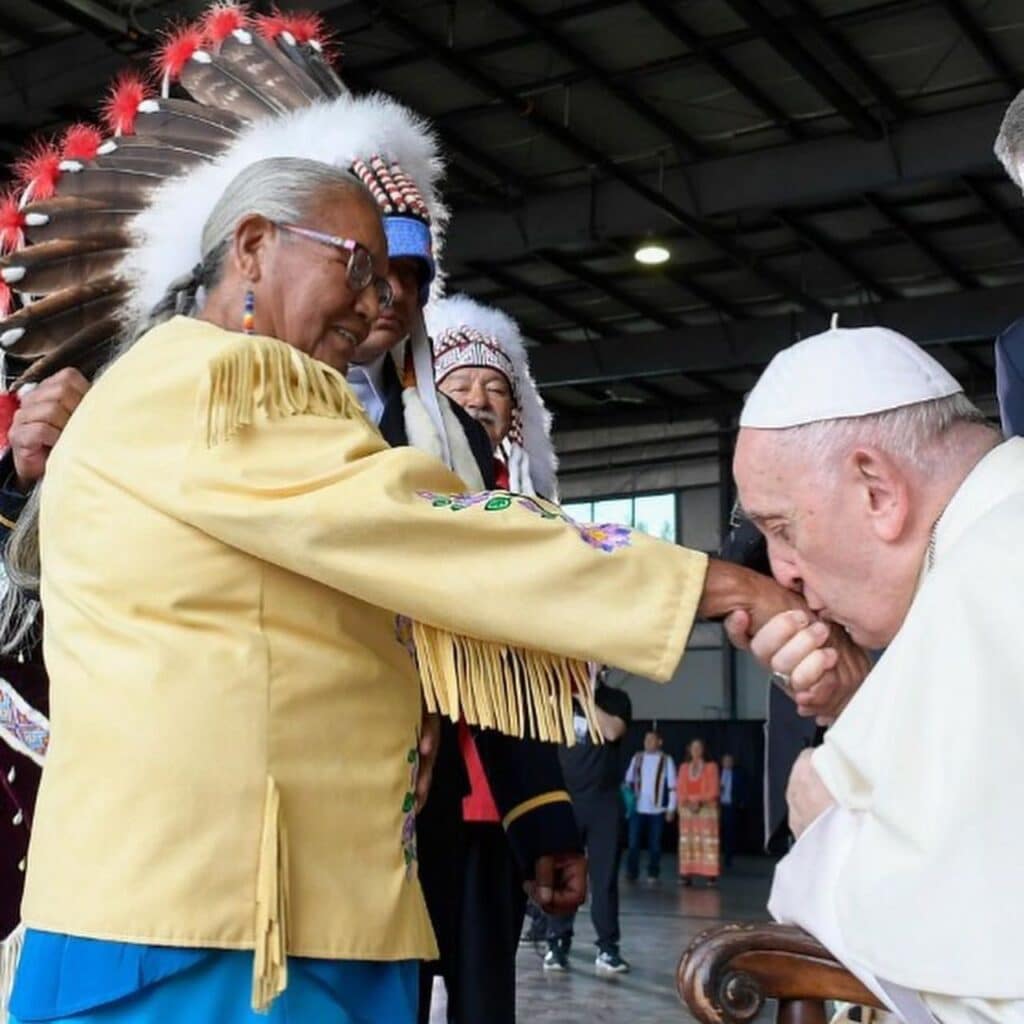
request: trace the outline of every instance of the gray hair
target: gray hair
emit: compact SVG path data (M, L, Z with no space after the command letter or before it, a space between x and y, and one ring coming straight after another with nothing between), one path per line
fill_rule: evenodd
M176 315L193 315L201 306L201 290L209 292L221 278L237 225L247 216L259 215L276 224L301 220L318 193L326 189L339 189L365 196L370 202L374 201L363 185L347 170L317 161L302 158L278 157L258 161L245 168L229 184L208 217L201 235L200 260L192 269L170 283L163 296L153 309L127 332L128 342L122 347L121 353L151 329Z
M856 446L866 445L877 448L920 473L934 473L947 461L958 439L959 427L968 424L983 425L992 431L994 444L1000 436L973 403L961 392L947 397L914 404L866 416L828 420L794 427L779 432L785 444L815 465L828 471L837 469L844 455Z
M1021 162L1024 157L1024 90L1015 97L1006 110L994 146L994 151L1009 176L1018 187L1024 188L1024 182L1021 175Z
M236 228L245 217L255 214L277 223L300 221L319 193L327 188L349 191L377 205L363 185L347 170L305 158L279 157L257 161L240 172L226 188L205 223L201 238L200 261L188 272L170 283L161 299L148 314L125 330L122 342L111 363L150 330L177 315L194 315L202 305L202 296L221 280ZM3 554L6 579L0 602L0 650L8 652L22 647L30 636L38 607L37 595L40 581L39 524L40 481L18 519Z

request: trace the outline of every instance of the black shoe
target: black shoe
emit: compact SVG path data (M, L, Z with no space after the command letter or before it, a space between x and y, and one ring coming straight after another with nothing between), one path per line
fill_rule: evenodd
M546 971L557 972L564 972L569 970L569 964L568 955L569 947L568 943L561 943L556 941L549 943L548 951L545 956L543 962L543 968Z
M610 950L599 951L595 961L595 970L597 974L607 974L607 975L628 973L631 967L616 951Z

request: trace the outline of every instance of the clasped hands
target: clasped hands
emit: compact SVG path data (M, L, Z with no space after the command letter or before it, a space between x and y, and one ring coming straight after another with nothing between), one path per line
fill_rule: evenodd
M822 725L831 724L850 700L870 668L868 656L842 628L816 618L799 595L782 587L772 579L743 568L712 560L700 612L707 617L722 617L729 640L737 647L750 651L765 668L786 678L800 715L815 718Z

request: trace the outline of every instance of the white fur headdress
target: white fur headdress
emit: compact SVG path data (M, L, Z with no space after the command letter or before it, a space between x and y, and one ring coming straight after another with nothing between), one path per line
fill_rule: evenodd
M427 329L432 341L438 382L459 366L489 366L511 376L514 404L512 429L504 444L510 476L511 490L557 500L557 459L551 439L552 418L545 406L530 372L527 350L517 323L502 311L479 303L465 295L455 295L429 303L425 312Z
M251 124L220 157L164 184L129 226L135 245L122 262L119 273L132 285L127 314L134 319L143 316L160 300L169 282L190 270L199 261L202 228L219 198L233 179L248 166L267 157L302 157L344 168L377 155L398 163L417 185L429 211L435 259L440 252L448 217L436 188L444 169L434 134L424 120L390 97L377 94L361 97L345 95Z

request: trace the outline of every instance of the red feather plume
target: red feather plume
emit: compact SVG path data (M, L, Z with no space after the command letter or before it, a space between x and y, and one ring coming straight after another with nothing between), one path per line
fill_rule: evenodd
M0 255L4 255L22 247L25 243L25 216L19 205L16 193L12 191L0 198Z
M129 70L121 73L115 81L102 109L102 117L105 125L114 135L129 136L133 134L139 105L146 97L148 91L145 79L137 72Z
M15 163L14 169L17 180L25 189L31 187L31 199L36 200L50 199L55 195L57 182L61 174L59 166L62 158L59 148L51 143L39 142L27 154Z
M315 40L321 42L326 36L325 23L320 15L312 12L288 13L275 8L270 15L259 15L256 20L257 28L261 35L269 41L274 41L282 32L287 32L300 44Z
M93 126L85 124L75 124L68 128L63 137L61 145L62 158L69 160L89 161L95 159L99 148L103 141L102 133Z
M288 29L297 42L304 44L314 41L322 43L326 35L324 20L319 14L310 12L301 12L288 17Z
M20 399L16 393L4 392L0 394L0 449L8 448L9 444L9 431L13 423L14 416L20 406Z
M270 42L275 41L279 35L289 30L290 17L276 8L271 14L259 15L255 19L257 30L261 36Z
M202 20L202 30L206 40L210 44L218 46L236 30L245 28L249 22L249 12L245 6L228 0L224 0L209 9Z
M185 24L171 30L167 33L157 56L157 66L160 76L173 82L179 78L182 71L195 52L203 48L204 38L202 27L195 24Z
M9 285L0 278L0 318L5 318L10 315L13 310L14 304L14 298L13 293Z

